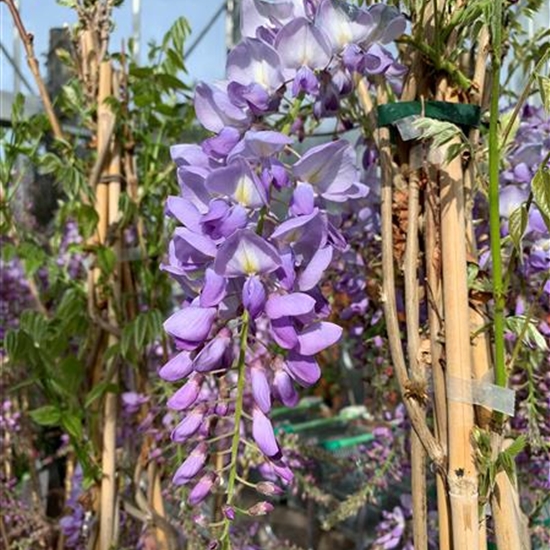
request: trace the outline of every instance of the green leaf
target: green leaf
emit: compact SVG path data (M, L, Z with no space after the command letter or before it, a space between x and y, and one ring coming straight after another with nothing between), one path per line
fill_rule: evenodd
M534 201L543 215L543 218L550 232L550 172L547 167L540 166L535 175L531 183L531 188Z
M105 247L99 247L97 251L97 258L98 264L104 276L109 276L114 270L117 260L116 254L111 248Z
M62 167L62 160L56 155L50 152L48 152L40 157L40 164L41 170L43 174L57 173Z
M34 342L30 336L25 331L19 330L11 330L7 332L5 339L5 346L9 360L16 362L24 362L28 357L30 352L34 347Z
M59 375L58 380L68 392L76 395L80 385L84 378L85 370L84 365L74 356L68 356L62 360L59 366Z
M533 346L543 351L548 351L548 345L545 338L539 330L537 326L537 320L532 318L528 318L524 315L518 315L505 318L505 327L517 336L518 338L521 337L524 344Z
M85 409L89 408L96 400L102 397L105 393L110 392L116 393L118 390L118 386L111 382L107 381L103 381L95 385L90 391L86 397L84 405Z
M123 328L120 341L120 352L123 357L127 359L131 344L134 340L134 333L133 335L134 327L134 322L128 324Z
M70 413L64 413L61 417L61 424L68 434L78 440L81 440L83 435L82 424L82 420L78 415Z
M40 313L32 310L25 310L20 317L20 328L33 337L36 342L40 342L46 338L49 326L47 319Z
M550 115L550 78L539 74L537 77L541 97L543 106L546 111L546 113Z
M511 213L508 222L509 233L513 244L517 251L521 252L522 239L528 222L528 213L526 204L523 203Z
M27 276L32 277L45 263L47 259L47 255L43 249L31 242L23 242L18 248L18 252L20 257L23 262Z
M508 446L504 452L508 454L513 457L517 456L525 447L527 442L525 435L520 435Z
M143 313L140 313L133 322L133 326L134 342L137 350L141 350L145 344L147 340L148 334L148 317L147 312Z
M11 116L12 122L14 126L23 120L24 113L25 99L24 94L18 93L15 97L12 104L12 109Z
M53 426L58 425L61 419L61 412L56 406L50 405L44 406L29 412L30 416L37 424L45 426Z
M87 239L91 237L95 231L99 220L99 217L94 207L88 204L81 204L76 212L77 223L80 232L83 238Z
M159 73L154 76L156 82L161 86L166 89L182 90L186 90L187 87L181 80L174 76L167 73Z

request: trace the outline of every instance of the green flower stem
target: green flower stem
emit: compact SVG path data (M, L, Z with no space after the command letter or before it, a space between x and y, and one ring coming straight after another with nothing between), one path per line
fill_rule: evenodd
M500 227L499 198L499 185L500 149L498 132L499 128L499 104L501 60L502 24L502 0L495 0L492 26L492 83L490 113L489 144L489 192L490 236L492 264L492 276L494 307L494 314L493 318L495 349L495 383L502 387L506 386L507 376L505 361L504 326L504 315L505 301L503 281Z
M287 115L288 119L280 132L288 136L292 127L292 123L295 121L299 114L303 100L303 94L300 94L295 100L289 110Z
M246 362L245 360L249 327L249 313L245 310L242 316L242 325L240 337L240 349L238 363L238 372L237 393L235 405L234 428L231 449L231 458L228 481L226 504L231 506L235 493L235 485L237 478L237 462L240 439L240 424L243 411L243 399L245 386L246 372ZM221 538L222 546L222 550L231 550L231 545L229 535L230 520L226 518L224 521L224 529Z

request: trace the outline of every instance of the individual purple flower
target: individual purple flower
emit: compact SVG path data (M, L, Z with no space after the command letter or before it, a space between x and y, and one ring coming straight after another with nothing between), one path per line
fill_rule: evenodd
M159 371L159 376L165 380L171 382L177 381L188 376L193 370L193 364L189 351L182 351L167 362Z
M293 174L299 181L308 183L313 186L317 193L328 200L342 202L348 199L350 189L355 193L355 187L362 185L357 183L358 174L355 162L355 154L349 143L344 140L339 140L311 148L293 167ZM364 192L366 196L366 187L362 186Z
M252 435L260 450L264 455L271 458L280 455L280 449L276 440L272 424L268 417L257 406L253 408L252 419Z
M302 66L295 74L292 85L292 95L295 97L301 93L308 94L315 97L319 94L320 86L318 78L312 70L306 66Z
M360 9L352 10L345 10L345 5L332 2L332 0L322 0L316 14L315 25L323 31L326 35L334 53L339 53L347 44L354 43L360 43L368 37L375 25L373 18L368 11Z
M406 18L393 6L389 6L385 4L380 3L369 6L369 13L372 17L374 24L373 30L367 40L371 42L375 41L386 44L395 40L405 32L406 26Z
M253 364L250 368L250 373L252 393L255 402L258 407L263 413L268 414L271 409L271 389L267 378L265 369L259 364Z
M226 200L220 199L215 199L209 202L208 211L201 216L200 221L202 231L212 239L219 241L231 235L238 229L242 229L247 225L248 219L247 213L244 207L239 204L230 205Z
M167 405L170 409L178 411L186 409L192 406L197 401L204 379L203 375L197 374L193 374L187 382L174 394L168 399Z
M258 276L249 276L246 280L243 286L242 297L242 301L244 306L249 312L253 319L259 316L263 311L266 300L266 290Z
M217 370L229 367L231 362L231 332L226 328L222 328L216 336L209 342L205 346L196 356L193 362L194 371L205 373L213 370Z
M278 33L275 42L275 48L279 54L283 66L287 71L287 77L291 76L295 71L303 67L307 67L311 70L325 68L328 64L331 58L331 47L324 32L305 18L296 18L285 25Z
M277 269L281 264L281 260L277 251L272 245L249 229L243 229L237 231L227 239L218 251L217 257L214 262L214 269L218 274L228 278L243 276L265 274L269 273Z
M205 404L200 404L190 412L186 414L185 418L174 428L171 434L171 439L177 443L183 443L186 441L198 431L204 421L205 415L208 408Z
M296 352L292 351L288 355L285 364L286 369L289 375L297 382L304 387L308 387L316 383L319 379L321 375L321 370L316 360L310 356L303 356Z
M173 477L173 481L174 485L182 485L186 484L200 472L206 461L208 454L207 444L204 442L200 442L193 450L187 458L177 470Z
M206 498L210 493L214 485L217 480L217 475L213 472L208 472L202 476L194 487L190 492L187 499L188 504L192 506L196 506Z
M309 326L298 335L298 342L297 351L302 355L310 356L314 355L336 343L342 337L343 328L331 322L318 322Z
M199 299L201 307L205 308L217 306L226 296L227 282L226 278L217 274L212 268L207 268L205 272L204 283Z
M279 56L276 50L272 47L258 39L249 38L245 38L228 54L226 71L228 80L240 84L244 86L256 84L261 86L270 94L274 93L284 82L284 78L280 68L281 65Z
M211 157L221 160L225 159L241 139L241 133L234 127L229 126L222 128L218 135L212 137L205 140L202 145L203 150Z
M256 130L250 130L245 133L244 137L232 151L230 156L241 156L245 158L254 160L261 159L267 159L272 157L281 152L285 147L293 142L291 138L282 133L269 130L260 131Z
M373 75L383 74L394 62L393 57L390 52L375 42L367 50L364 55L364 59L362 67L366 74Z
M165 321L164 326L165 331L176 340L176 344L180 349L189 350L194 350L206 340L211 329L217 313L215 308L206 308L194 306L189 306L175 313Z
M149 397L135 392L123 392L121 396L122 406L124 410L128 414L134 414L138 412L143 404L149 402Z
M266 204L267 199L264 187L245 159L238 157L233 160L228 166L215 170L208 175L205 184L209 191L214 192L229 197L243 207L252 208L259 208Z
M299 402L299 396L295 388L291 378L283 368L276 368L273 380L273 385L277 396L283 404L288 407L293 407Z
M314 298L304 293L297 292L288 294L274 294L270 296L266 304L265 310L269 318L273 320L279 318L305 315L313 311L315 304Z
M198 83L195 89L195 111L198 119L205 128L213 132L218 133L225 128L230 126L242 130L246 129L249 125L251 119L251 115L247 110L237 106L231 101L226 91L214 86L211 86L205 83Z

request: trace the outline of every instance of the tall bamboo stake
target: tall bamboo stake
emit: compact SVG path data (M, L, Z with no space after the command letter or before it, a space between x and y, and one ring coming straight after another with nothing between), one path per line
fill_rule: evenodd
M445 346L447 388L471 383L472 375L470 352L470 332L467 282L465 205L464 201L462 159L458 156L440 169L441 233ZM447 478L451 508L454 548L459 549L479 550L478 518L478 486L475 456L472 445L472 435L474 424L473 404L457 402L448 394L448 446L449 454ZM437 100L456 100L447 86L447 81L443 78L438 87Z
M434 402L434 416L437 438L447 453L448 428L447 413L447 399L445 381L445 376L442 359L443 352L441 340L443 311L442 304L440 222L440 214L437 182L435 177L427 176L426 193L424 210L425 214L425 256L428 320L430 335L430 349L432 373ZM446 478L444 472L436 472L436 480L439 538L439 550L450 550L452 546L450 508Z
M116 433L118 402L117 395L111 392L106 395L104 407L102 461L102 472L100 506L99 550L108 550L116 544L115 537L118 515L116 511ZM104 243L110 223L116 223L118 216L118 201L120 193L120 155L114 146L110 147L109 164L106 173L108 182L100 180L97 186L96 203L99 216L99 234L100 242ZM113 75L112 66L109 61L105 61L100 64L98 106L98 151L104 146L108 130L112 123L113 114L104 101L113 94ZM116 323L116 318L112 297L108 306L108 314L110 321ZM109 347L117 342L113 335L109 333ZM113 378L115 384L118 379L118 375L115 371Z

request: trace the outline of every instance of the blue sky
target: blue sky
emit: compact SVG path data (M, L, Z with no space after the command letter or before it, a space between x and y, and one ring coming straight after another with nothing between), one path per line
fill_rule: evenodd
M142 36L142 55L145 51L147 43L152 40L159 41L176 18L183 15L190 23L192 32L187 45L191 44L195 36L200 32L225 0L141 0L142 6L141 32ZM55 0L20 0L22 17L28 31L35 35L35 49L43 74L45 74L45 55L48 45L49 28L60 27L66 24L72 25L76 20L72 10L58 5ZM187 64L189 81L218 79L223 77L225 61L225 15L221 15L189 59ZM114 51L120 49L121 40L130 37L132 32L131 0L125 0L123 6L115 10L115 22L116 28L111 43ZM0 3L1 42L11 54L13 46L13 26L11 17L5 4ZM1 53L0 90L13 91L13 70ZM36 91L34 83L28 70L23 51L22 56L22 69Z

